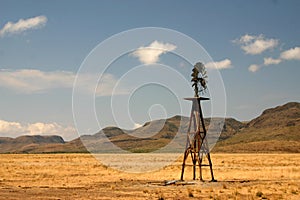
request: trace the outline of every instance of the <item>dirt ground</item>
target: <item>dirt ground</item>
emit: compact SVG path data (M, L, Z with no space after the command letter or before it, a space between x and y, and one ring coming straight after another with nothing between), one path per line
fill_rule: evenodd
M215 176L218 182L209 182L210 178L208 169L204 170L204 175L205 182L196 181L192 181L191 167L186 168L185 178L185 182L176 182L176 184L164 186L165 181L176 180L180 179L181 167L181 159L169 166L165 167L161 170L149 173L127 173L106 167L102 164L90 154L30 154L26 155L8 154L1 154L0 159L0 199L162 199L281 199L300 199L300 154L212 154L213 167Z

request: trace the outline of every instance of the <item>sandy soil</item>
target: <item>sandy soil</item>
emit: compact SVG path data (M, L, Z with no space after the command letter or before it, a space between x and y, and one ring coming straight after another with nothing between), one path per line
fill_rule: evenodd
M3 154L0 157L0 199L300 199L300 154L212 154L212 158L215 177L218 181L216 182L209 182L210 178L208 169L204 170L204 178L208 181L200 182L199 180L193 181L190 167L186 168L185 182L178 182L175 184L164 186L165 180L179 180L181 171L181 159L169 166L165 167L161 170L149 173L127 173L106 167L91 155L87 154L37 154L25 155ZM120 158L126 161L126 155Z

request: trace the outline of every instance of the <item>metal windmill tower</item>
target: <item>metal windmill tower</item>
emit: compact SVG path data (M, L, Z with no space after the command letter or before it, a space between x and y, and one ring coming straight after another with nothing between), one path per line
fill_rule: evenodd
M181 175L181 180L183 180L185 167L187 166L186 161L190 154L192 160L193 172L193 180L197 179L196 178L196 167L199 167L200 178L201 182L203 180L202 173L202 167L209 166L211 174L212 181L216 181L214 178L211 159L210 155L209 150L208 142L206 136L207 132L205 127L204 120L201 107L201 101L208 100L210 98L200 97L199 92L201 93L207 89L206 80L207 77L205 67L201 62L197 62L194 67L191 74L192 78L191 82L193 82L192 86L194 87L195 95L191 98L185 98L185 100L192 101L192 106L187 135L186 149L185 149ZM209 164L204 164L202 159L207 158ZM199 72L201 76L199 78Z

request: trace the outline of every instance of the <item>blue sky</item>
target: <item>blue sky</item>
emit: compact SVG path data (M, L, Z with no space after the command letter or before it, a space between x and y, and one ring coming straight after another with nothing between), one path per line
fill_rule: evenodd
M299 20L300 1L294 1L180 1L10 1L0 0L0 92L1 96L0 107L0 136L9 136L13 137L23 134L61 134L68 140L76 137L74 126L72 110L72 88L74 77L83 61L93 48L106 39L113 35L133 28L152 27L159 27L171 29L181 32L192 38L204 47L220 70L226 90L227 102L227 116L242 120L249 120L259 115L263 109L286 103L290 101L299 101L300 28ZM96 99L96 107L100 113L103 126L115 125L109 113L109 96ZM153 105L168 101L168 92L154 87L150 88L144 87L147 94L152 95ZM142 124L149 119L149 114L144 111L142 105L130 106L132 110L133 124ZM130 63L141 64L140 57L129 56L126 62L127 70L130 70ZM179 112L176 108L177 103L175 101L166 113L168 117ZM171 62L176 70L181 69L175 66L180 65L180 61L173 57ZM190 70L189 66L180 72L189 79ZM165 115L161 110L154 113L154 119ZM159 100L153 97L157 91L163 92ZM168 54L160 54L160 61L167 60ZM111 73L116 77L107 77L110 81L119 76L112 69ZM120 59L115 65L115 69L120 69L122 64ZM138 91L135 96L140 102L142 97ZM124 128L132 128L132 124L123 124ZM165 46L165 41L158 41ZM189 109L188 103L184 109ZM88 119L85 125L89 126ZM160 108L154 106L153 110ZM168 46L170 53L172 48Z

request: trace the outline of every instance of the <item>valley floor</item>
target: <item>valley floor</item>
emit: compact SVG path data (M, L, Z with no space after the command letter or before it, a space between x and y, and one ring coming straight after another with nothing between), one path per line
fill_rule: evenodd
M213 167L215 176L218 182L209 182L209 170L204 170L205 182L193 181L190 167L186 169L185 182L178 182L175 184L164 186L165 180L177 180L180 178L182 158L158 171L147 173L127 173L106 167L102 164L90 154L0 154L0 199L113 199L224 199L300 199L300 154L212 154ZM126 155L119 155L120 160L127 160ZM141 159L141 163L148 164Z

